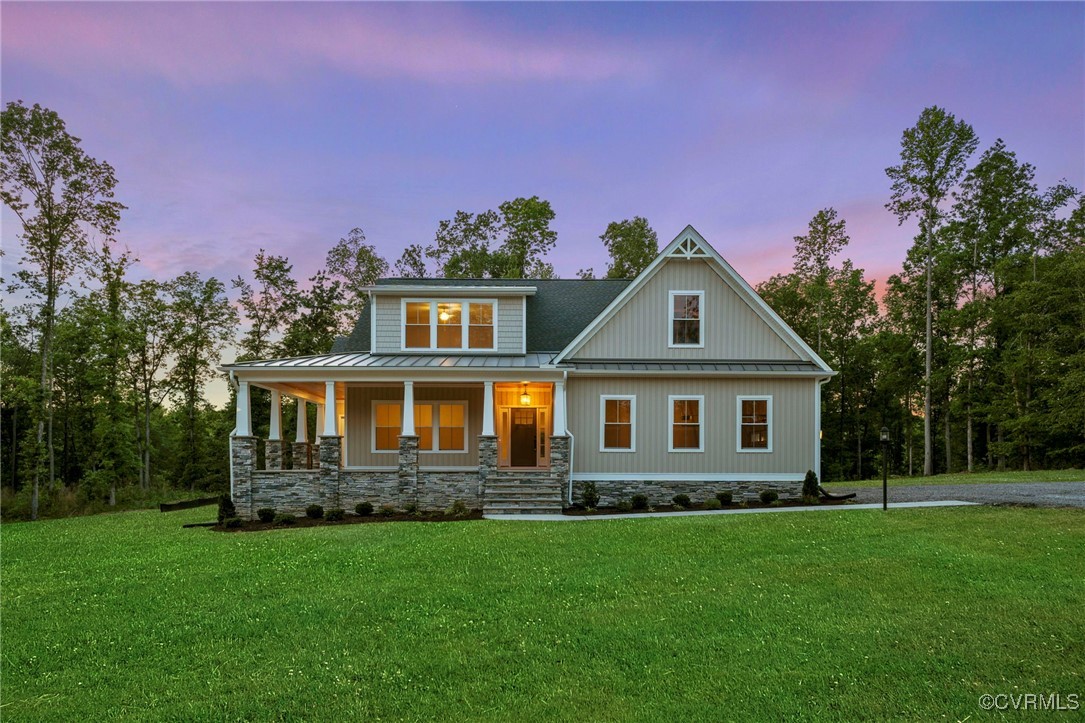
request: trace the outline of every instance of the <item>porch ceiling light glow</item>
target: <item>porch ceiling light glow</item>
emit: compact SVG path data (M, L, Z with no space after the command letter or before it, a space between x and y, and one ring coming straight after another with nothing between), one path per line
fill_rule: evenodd
M523 388L522 392L520 396L520 402L521 406L527 406L531 404L531 397L526 388L526 383Z
M448 311L441 311L438 316L442 322L447 322L452 317Z

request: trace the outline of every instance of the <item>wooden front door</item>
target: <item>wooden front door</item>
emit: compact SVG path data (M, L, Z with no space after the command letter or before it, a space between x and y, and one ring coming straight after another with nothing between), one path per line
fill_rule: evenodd
M511 410L510 451L510 466L517 467L534 467L538 465L537 444L537 417L535 408L515 408Z

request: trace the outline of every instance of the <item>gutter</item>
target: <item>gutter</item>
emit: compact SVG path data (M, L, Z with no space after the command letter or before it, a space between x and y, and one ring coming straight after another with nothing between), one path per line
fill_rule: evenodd
M229 464L229 488L231 501L233 500L235 483L234 478L233 455L233 440L237 430L236 423L236 413L235 415L235 425L230 433L228 446L230 459ZM228 382L235 392L240 388L235 376L235 372L231 369L228 374Z
M570 440L569 444L568 499L570 506L573 504L573 468L575 444L575 437L569 429L568 420L568 407L567 400L568 396L567 389L568 372L566 369L563 373L563 389L566 395L565 414L565 434Z

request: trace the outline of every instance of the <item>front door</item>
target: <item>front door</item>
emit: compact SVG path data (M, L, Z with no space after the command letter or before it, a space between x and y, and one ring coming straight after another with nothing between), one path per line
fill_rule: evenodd
M517 467L537 467L537 425L536 408L513 408L511 414L510 447L510 466Z

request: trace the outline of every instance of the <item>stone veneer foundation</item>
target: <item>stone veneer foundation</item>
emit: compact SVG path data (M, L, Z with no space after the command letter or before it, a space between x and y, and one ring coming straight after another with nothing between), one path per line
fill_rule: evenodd
M801 498L802 482L709 482L654 480L638 481L595 481L596 489L600 496L600 505L610 507L622 500L630 501L634 494L647 495L650 505L670 505L674 496L681 493L689 495L693 503L698 504L724 491L731 491L735 502L759 500L760 491L771 490L776 491L782 500L797 499ZM575 501L581 501L585 482L577 481L573 484Z

